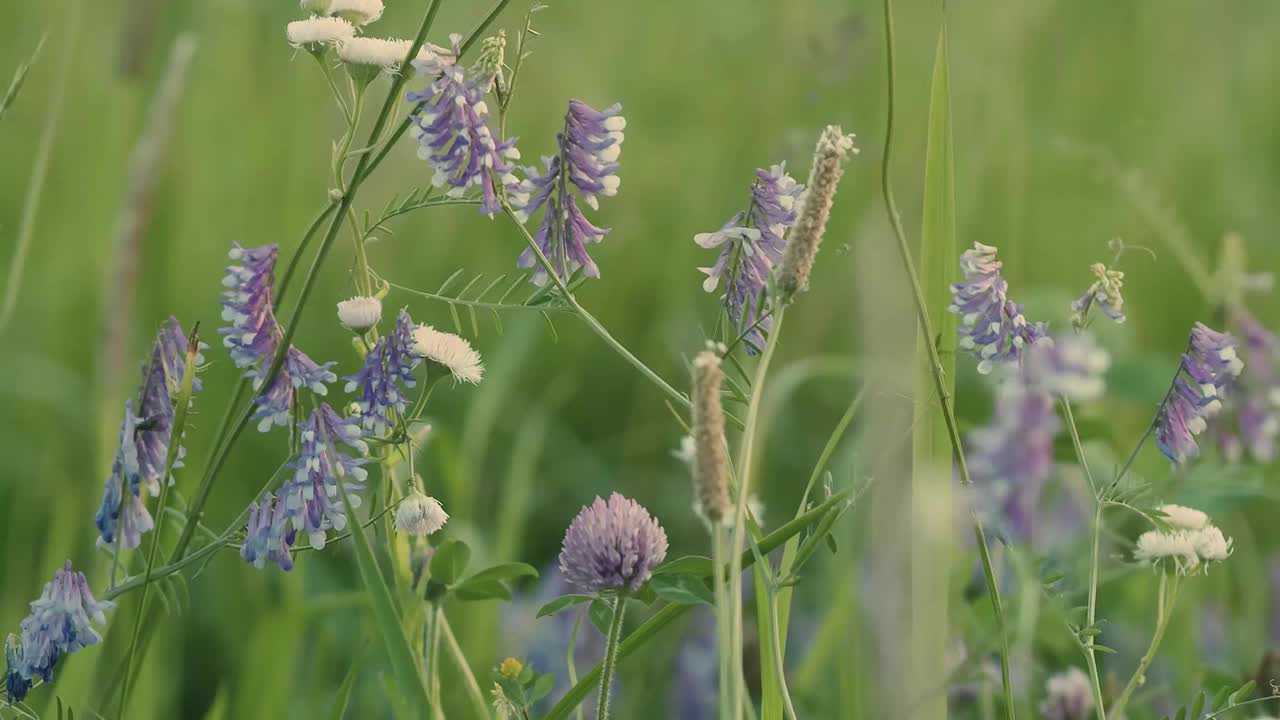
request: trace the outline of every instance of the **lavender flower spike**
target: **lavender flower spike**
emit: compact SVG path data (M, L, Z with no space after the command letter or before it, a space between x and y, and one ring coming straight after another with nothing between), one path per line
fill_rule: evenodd
M260 502L252 503L249 508L245 540L241 550L241 556L256 568L262 569L266 562L272 562L285 571L290 571L294 566L290 551L296 536L295 529L288 527L288 512L283 498L278 500L267 492Z
M968 433L968 462L973 478L992 499L993 509L1015 539L1024 540L1032 536L1037 526L1038 508L1042 489L1052 470L1053 441L1059 427L1052 397L1038 388L1030 387L1016 379L1011 379L999 385L991 424Z
M294 464L295 478L281 487L277 503L286 503L288 516L295 530L306 533L313 547L322 549L326 542L326 532L330 529L343 530L347 522L339 496L339 482L343 483L354 508L360 505L360 497L355 493L362 489L367 473L362 466L367 461L362 457L353 457L340 451L339 446L344 445L364 456L368 451L368 446L361 438L362 433L358 422L340 417L328 404L322 403L300 426L302 445L299 458Z
M185 368L188 337L176 319L171 316L161 330L154 344L150 363L145 372L140 412L142 423L146 426L137 433L137 445L141 478L152 496L159 495L161 477L164 473L175 411L174 400L179 391ZM180 443L174 468L182 468L185 450ZM193 379L193 395L201 390L202 384L198 376ZM196 355L197 366L203 363L203 356ZM172 484L173 478L167 479Z
M552 264L557 274L566 279L580 269L586 277L599 277L599 270L586 251L586 244L601 241L610 230L595 226L583 214L578 205L578 197L593 209L598 209L598 196L615 196L620 184L618 159L624 137L625 119L621 114L621 104L615 104L603 110L595 110L580 100L570 100L563 130L557 136L557 155L543 158L544 169L540 174L536 168L526 167L527 178L508 192L517 219L524 223L545 207L543 217L534 239L542 253ZM525 249L516 264L522 268L536 268L531 279L540 287L548 280L546 269L539 264L533 249Z
M136 548L140 543L142 534L153 528L153 521L146 508L141 496L142 484L137 440L139 418L135 415L131 399L125 403L125 412L111 474L106 480L102 502L94 520L99 531L98 546L103 547L118 547L123 550Z
M1238 358L1232 336L1217 332L1197 322L1193 327L1188 349L1182 356L1182 361L1171 388L1157 415L1155 433L1158 447L1174 464L1183 464L1200 454L1195 438L1207 429L1207 421L1221 410L1223 397L1243 368L1243 362Z
M713 266L699 269L707 275L702 288L712 293L723 278L725 285L722 304L731 324L738 333L746 333L746 348L753 353L763 348L766 336L772 324L769 317L757 325L761 309L761 299L768 286L769 277L781 259L785 246L785 236L797 219L796 208L805 189L786 173L785 164L776 164L767 169L756 169L756 179L751 188L750 206L747 213L735 215L717 232L695 234L694 242L704 248L720 248L720 254Z
M413 62L419 74L434 78L424 91L408 93L408 101L422 104L422 108L414 117L413 133L420 143L419 157L430 162L435 172L432 182L437 187L449 187L448 196L461 197L470 187L479 186L481 190L481 213L492 218L500 209L494 179L498 178L504 186L514 189L518 182L510 162L520 157L514 138L503 141L496 140L487 124L489 110L484 98L493 80L492 69L479 65L469 69L454 65L443 66L435 57L420 58ZM461 35L451 35L453 57L460 55Z
M1220 426L1217 436L1220 449L1227 462L1238 462L1246 450L1256 462L1269 462L1276 458L1276 441L1280 434L1280 376L1277 372L1277 366L1280 361L1280 339L1243 309L1236 309L1234 323L1243 337L1245 368L1227 403L1228 412L1234 415L1232 426Z
M40 597L30 604L30 613L21 623L21 645L16 644L12 635L6 643L5 653L8 664L6 685L11 701L21 701L37 676L46 683L52 681L54 668L59 658L101 641L101 637L91 623L106 624L105 612L116 607L112 602L98 602L92 594L84 575L73 570L69 559L45 587Z
M624 592L638 590L649 578L653 569L665 559L667 548L666 534L657 521L638 503L614 492L607 501L597 497L592 505L583 507L566 532L559 560L560 568L570 582L592 593Z
M974 242L974 248L963 253L961 259L961 268L964 280L951 286L953 301L948 310L961 315L960 347L973 353L979 358L978 371L983 374L989 374L997 364L1020 361L1023 349L1046 334L1046 327L1041 323L1029 324L1022 313L1022 306L1007 299L1007 283L1001 275L1002 263L996 260L997 248Z
M365 362L358 374L347 378L346 392L359 392L356 402L361 423L365 429L383 436L396 421L396 417L404 412L408 404L406 389L416 386L414 370L421 361L414 351L415 341L414 335L415 325L407 311L402 309L397 317L395 329L379 340L365 358Z

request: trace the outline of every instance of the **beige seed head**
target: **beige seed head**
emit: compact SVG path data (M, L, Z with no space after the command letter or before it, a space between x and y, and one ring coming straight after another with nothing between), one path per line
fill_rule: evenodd
M818 141L806 190L802 198L797 220L790 232L779 270L779 287L785 299L806 288L813 265L826 228L837 187L844 171L844 165L849 156L858 152L854 144L854 135L845 135L839 126L832 125L825 128Z
M710 350L699 353L694 359L693 376L693 433L694 447L692 472L698 505L704 516L713 524L721 522L731 512L727 475L728 459L724 439L724 419L720 395L723 374L720 357Z

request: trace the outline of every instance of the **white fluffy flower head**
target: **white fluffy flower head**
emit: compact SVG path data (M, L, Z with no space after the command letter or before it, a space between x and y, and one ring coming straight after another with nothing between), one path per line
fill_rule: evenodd
M1209 563L1224 561L1232 552L1232 540L1225 537L1219 528L1208 524L1198 529L1178 529L1170 532L1154 530L1143 533L1138 539L1134 559L1183 574L1191 574L1202 568L1207 572Z
M336 17L313 17L309 19L291 22L287 25L286 34L289 43L296 48L305 47L311 51L327 45L332 45L351 39L354 35L354 27L346 20Z
M1166 522L1174 528L1190 530L1199 530L1205 528L1209 522L1207 514L1196 509L1174 504L1165 504L1158 509L1165 515Z
M342 61L351 65L359 65L377 67L389 73L397 72L412 46L411 42L406 40L354 37L339 43L337 47L337 54Z
M1194 546L1197 553L1201 559L1207 562L1216 562L1224 560L1231 554L1233 541L1225 537L1219 528L1211 525L1191 533Z
M426 324L419 326L414 332L414 352L430 361L447 368L456 381L477 384L483 379L484 369L479 353L473 349L468 341L454 334L439 331Z
M435 498L427 496L414 486L409 496L396 508L395 521L397 530L415 536L428 536L438 531L445 525L449 518L442 506Z
M341 324L351 330L363 332L377 324L381 320L382 306L381 301L374 297L358 296L337 303L337 309L338 317Z
M384 12L384 0L326 0L304 0L304 5L309 3L326 7L320 14L342 17L358 26L363 26L378 20Z

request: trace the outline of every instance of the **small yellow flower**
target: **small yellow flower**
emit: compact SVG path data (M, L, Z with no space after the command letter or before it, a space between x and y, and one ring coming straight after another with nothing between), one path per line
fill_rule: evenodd
M513 679L520 675L524 668L524 664L519 660L513 657L508 657L502 661L499 667L500 673L505 677Z

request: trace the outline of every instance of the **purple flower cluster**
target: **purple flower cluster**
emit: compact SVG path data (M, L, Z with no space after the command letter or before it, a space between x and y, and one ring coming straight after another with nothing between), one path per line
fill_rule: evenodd
M1217 332L1198 322L1193 326L1187 351L1183 353L1181 363L1170 390L1157 415L1155 433L1158 447L1174 464L1182 464L1199 455L1199 447L1195 438L1207 429L1207 421L1221 410L1223 397L1243 368L1243 363L1237 355L1234 339L1229 335Z
M805 189L786 173L784 164L776 164L767 169L756 169L756 179L751 188L751 199L748 213L736 215L716 232L695 234L694 241L701 247L709 249L719 247L721 252L713 266L698 269L707 275L702 288L708 292L714 292L723 278L725 284L722 305L733 328L739 333L746 333L745 341L749 352L763 349L765 337L772 324L771 318L766 318L757 325L770 275L782 256L787 232L797 219L796 207Z
M648 580L653 569L665 559L667 548L666 533L647 510L634 501L614 492L607 501L597 497L592 505L583 507L566 531L558 566L570 582L592 593L601 593L637 590Z
M1246 365L1237 385L1226 402L1227 416L1217 429L1216 437L1224 458L1230 462L1239 462L1246 451L1257 462L1269 462L1276 458L1276 442L1280 432L1280 376L1277 372L1277 362L1280 358L1280 339L1242 308L1235 313L1235 324L1244 340L1242 357Z
M357 406L363 428L383 436L391 425L395 424L397 416L405 411L409 399L405 390L417 385L413 372L422 359L413 352L415 323L403 308L398 315L395 328L390 334L379 339L367 356L358 374L347 378L346 392L358 392Z
M520 157L514 138L503 141L496 140L487 124L489 110L484 98L493 82L492 70L480 65L467 70L458 65L444 65L433 59L414 61L418 74L430 77L432 81L422 92L410 92L406 98L412 103L422 103L422 108L414 116L413 134L420 144L419 157L430 162L434 170L433 186L449 188L449 197L460 197L472 186L481 186L481 213L491 217L500 210L494 176L510 189L518 184L510 162ZM454 56L459 56L461 35L451 35Z
M294 567L290 551L296 536L295 530L288 526L288 515L285 502L276 500L271 493L266 493L259 502L252 503L249 508L246 536L241 552L242 558L259 569L263 568L268 561L274 563L284 571L289 571Z
M603 110L596 110L574 98L569 103L563 131L557 134L557 155L543 158L544 169L540 172L534 167L525 167L527 178L509 192L509 197L518 219L523 223L545 207L545 212L534 239L542 253L550 260L559 276L566 279L580 269L586 277L599 277L599 269L586 251L587 243L600 242L610 230L591 224L578 206L578 197L593 209L598 209L598 196L615 196L620 183L618 159L624 137L625 120L621 114L621 104L615 104ZM540 266L532 249L526 249L519 258L517 265L522 268L535 268L532 281L541 287L548 279L546 269Z
M246 369L246 377L252 378L258 394L253 419L258 420L258 430L266 433L273 425L286 426L290 423L289 413L294 389L306 387L318 395L328 394L326 385L338 379L331 369L334 363L318 364L293 346L288 347L284 363L268 388L262 390L284 332L275 318L273 307L274 271L279 249L274 243L248 250L237 244L228 254L235 264L228 266L224 282L222 318L231 324L219 330L224 337L223 341L237 367Z
M960 315L960 347L971 352L979 358L978 371L987 375L999 364L1019 361L1024 349L1045 335L1047 331L1044 323L1028 323L1023 314L1022 306L1009 300L1007 296L1008 286L1001 273L1002 263L996 259L997 248L974 242L974 248L963 252L961 259L961 268L964 280L951 285L953 300L949 310Z
M170 317L156 339L150 361L144 368L139 413L133 400L127 401L111 473L105 484L102 502L95 518L100 546L134 549L140 544L142 534L151 530L155 524L144 503L144 490L154 497L159 494L166 464L175 409L174 399L179 390L186 363L187 338L177 320ZM185 450L179 445L174 467L181 467ZM193 393L199 391L201 384L198 377L193 382ZM204 359L197 354L197 365Z
M60 657L101 641L101 637L91 623L106 624L105 612L115 607L113 603L97 601L90 590L85 576L73 570L69 559L46 586L38 599L30 603L30 613L20 624L21 642L10 634L5 645L7 693L11 702L22 701L37 677L46 683L52 681L54 668Z

